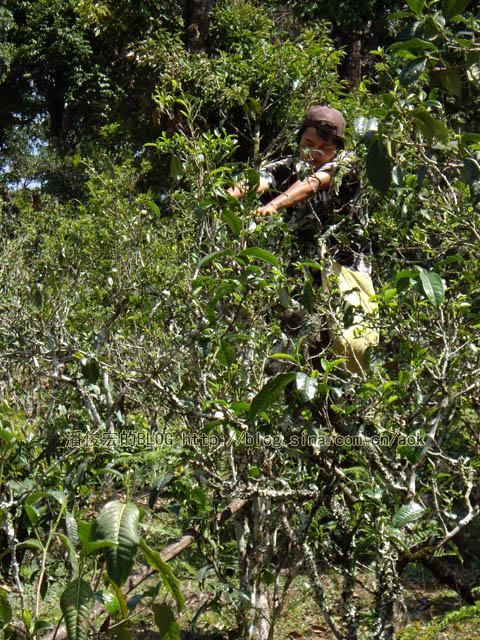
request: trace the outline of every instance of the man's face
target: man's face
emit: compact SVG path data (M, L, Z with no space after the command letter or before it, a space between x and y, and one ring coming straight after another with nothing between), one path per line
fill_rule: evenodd
M307 127L301 136L299 144L300 150L299 149L300 156L303 160L311 164L315 170L319 169L322 165L332 160L336 154L337 146L334 138L328 130L317 127Z

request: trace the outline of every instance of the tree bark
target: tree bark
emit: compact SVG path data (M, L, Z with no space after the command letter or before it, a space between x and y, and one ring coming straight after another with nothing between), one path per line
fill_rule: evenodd
M419 557L423 565L428 568L436 579L445 584L457 592L466 603L472 605L476 602L471 590L472 585L467 583L460 578L455 568L448 565L439 558L434 557L426 554Z
M395 550L391 544L386 541L382 541L377 552L376 567L376 588L375 599L374 632L371 640L393 640L395 631L394 624L394 618L395 606L399 598L400 588L397 566L397 555Z
M209 15L212 4L212 0L185 0L184 9L184 39L186 48L191 51L202 52L207 52L208 48L209 30Z
M350 89L356 88L360 85L362 77L362 63L361 59L362 43L361 39L355 39L350 44L348 48L347 71L347 77Z
M266 594L266 587L260 578L261 567L265 559L264 554L266 550L262 548L264 541L264 527L269 525L269 500L255 496L249 504L248 513L246 509L235 524L235 529L238 548L240 583L240 589L246 598L237 611L237 624L241 638L248 640L268 640L270 636L271 617L270 608Z

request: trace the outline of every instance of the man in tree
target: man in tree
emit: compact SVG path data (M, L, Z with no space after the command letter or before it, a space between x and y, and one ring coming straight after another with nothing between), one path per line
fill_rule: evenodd
M360 201L360 184L351 161L351 154L344 151L344 132L346 124L343 115L334 108L318 105L309 109L298 133L299 157L291 156L263 165L260 170L258 194L274 191L276 195L255 211L260 216L276 215L279 210L286 210L286 219L300 244L315 246L315 252L323 259L322 286L328 292L334 282L343 295L345 312L342 320L332 318L329 323L329 332L336 353L344 358L349 371L361 374L363 370L365 350L378 342L378 333L367 326L363 316L375 310L370 299L374 294L367 257L370 252L370 244L365 235L365 221ZM230 195L240 199L245 193L245 183L240 183L229 189ZM340 180L340 185L335 185L337 176Z

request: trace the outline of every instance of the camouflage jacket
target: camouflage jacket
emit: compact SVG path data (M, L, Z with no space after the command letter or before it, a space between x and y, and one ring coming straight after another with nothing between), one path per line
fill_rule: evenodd
M369 273L371 269L367 258L371 253L371 244L366 231L367 218L361 195L361 185L353 153L341 152L332 161L325 164L316 171L328 171L333 175L330 187L325 190L319 190L306 200L287 209L285 215L286 222L300 243L320 243L327 248L332 258L344 266L360 272ZM260 176L268 181L270 192L274 191L283 192L298 180L304 180L313 174L309 164L293 156L287 157L262 165L260 169Z

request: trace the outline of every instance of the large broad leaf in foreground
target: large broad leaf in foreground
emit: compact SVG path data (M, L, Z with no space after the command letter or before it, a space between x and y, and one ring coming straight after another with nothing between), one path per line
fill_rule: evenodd
M113 501L106 504L99 513L96 523L97 540L105 539L114 541L117 545L103 549L107 565L107 572L110 579L121 587L130 574L132 569L139 542L138 530L139 516L138 508L132 503L122 503L118 501Z
M64 616L67 628L68 640L85 640L88 630L90 615L94 600L94 594L89 584L79 578L70 583L62 594L60 600L61 609Z

